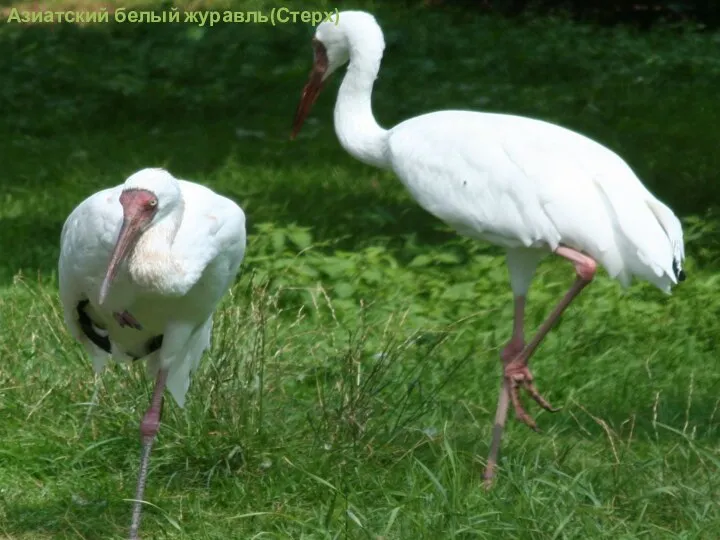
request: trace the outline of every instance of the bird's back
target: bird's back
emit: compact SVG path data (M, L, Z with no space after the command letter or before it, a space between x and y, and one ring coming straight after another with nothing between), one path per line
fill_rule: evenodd
M421 206L462 233L508 247L522 246L554 249L561 244L584 251L602 263L611 275L627 285L634 274L643 277L666 291L675 283L684 256L680 223L671 211L648 191L626 163L618 155L587 137L553 124L519 116L459 111L444 111L416 117L401 124L389 132L388 145L393 169Z

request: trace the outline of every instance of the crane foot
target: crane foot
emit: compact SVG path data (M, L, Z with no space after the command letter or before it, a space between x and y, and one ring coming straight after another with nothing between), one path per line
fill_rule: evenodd
M533 383L533 377L529 368L525 365L512 362L505 366L504 375L510 386L510 397L514 407L517 418L536 432L541 432L535 421L526 411L523 406L519 396L519 392L520 388L524 389L542 408L550 412L558 412L561 408L554 408L539 392Z

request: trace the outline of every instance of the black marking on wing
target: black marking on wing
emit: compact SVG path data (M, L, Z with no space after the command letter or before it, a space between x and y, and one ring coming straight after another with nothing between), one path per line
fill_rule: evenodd
M147 344L148 351L147 354L150 354L161 348L163 340L163 335L159 335L150 339Z
M685 280L686 276L685 272L681 269L679 263L677 259L673 259L673 271L678 281L681 282Z
M108 353L111 353L111 344L108 336L101 336L94 330L92 322L89 316L85 311L85 308L89 302L89 300L79 301L76 307L78 315L80 328L87 337L96 345Z
M76 307L78 315L79 325L84 334L96 345L106 352L111 354L111 344L108 336L102 336L97 333L93 327L93 323L85 309L90 300L85 300L79 301ZM163 335L159 335L148 340L144 357L160 349L163 341ZM126 353L135 361L141 358L130 353Z

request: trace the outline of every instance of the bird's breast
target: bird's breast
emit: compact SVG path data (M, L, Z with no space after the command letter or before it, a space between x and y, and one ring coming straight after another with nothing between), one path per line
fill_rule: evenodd
M168 253L146 249L135 252L130 260L129 269L130 278L136 286L150 293L165 294L173 294L174 284L183 280L185 276L185 272L181 264Z

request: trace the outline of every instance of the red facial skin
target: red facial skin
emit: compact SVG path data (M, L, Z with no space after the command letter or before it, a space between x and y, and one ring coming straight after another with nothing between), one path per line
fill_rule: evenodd
M122 192L119 201L123 208L123 223L110 259L106 275L100 291L99 302L101 306L106 298L111 284L117 274L118 268L127 257L143 232L152 220L157 211L158 203L156 195L150 191L139 189L129 189Z

